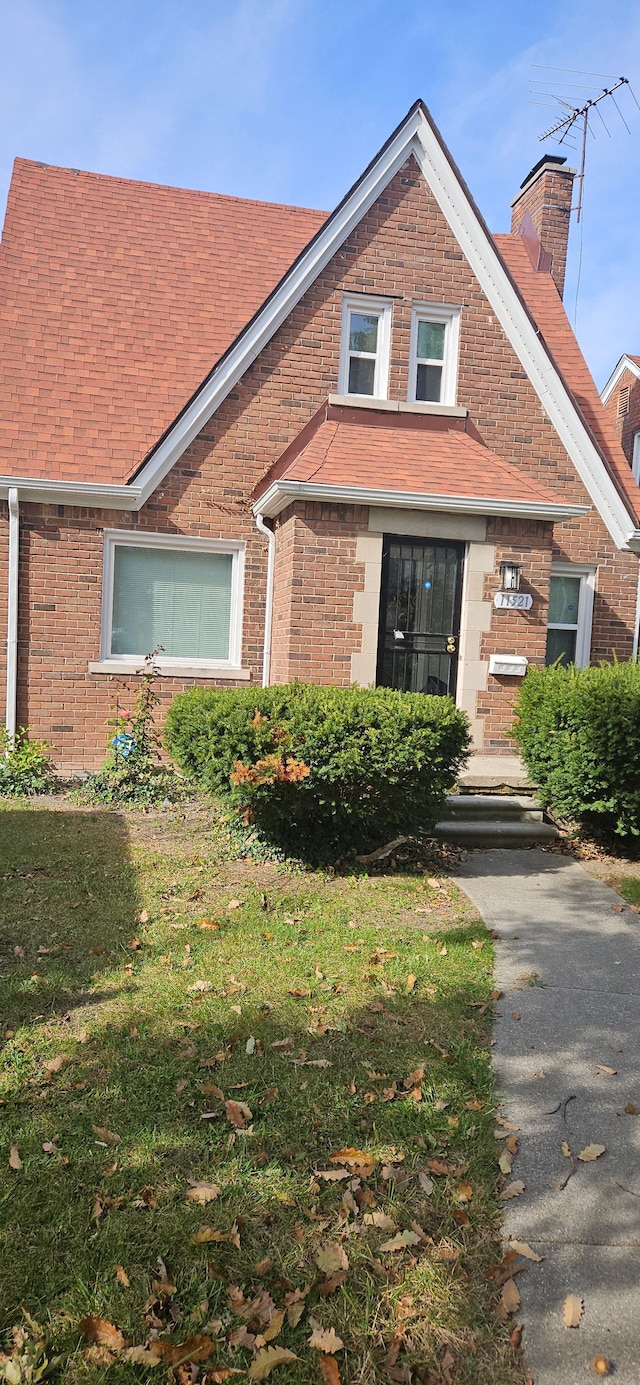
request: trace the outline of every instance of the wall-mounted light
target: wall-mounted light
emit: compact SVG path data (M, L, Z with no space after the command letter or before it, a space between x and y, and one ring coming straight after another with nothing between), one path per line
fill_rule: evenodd
M514 592L519 590L520 585L521 565L513 562L507 561L500 563L500 579L501 585L500 590L504 592Z

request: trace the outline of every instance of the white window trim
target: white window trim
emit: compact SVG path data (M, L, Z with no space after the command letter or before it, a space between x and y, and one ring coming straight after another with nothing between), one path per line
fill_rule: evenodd
M640 429L637 429L634 434L633 439L632 468L632 473L635 480L640 486Z
M588 666L590 659L592 625L596 570L592 567L578 564L564 563L553 563L550 577L580 577L578 609L578 621L573 624L548 622L547 629L552 630L567 630L576 631L575 665L580 668Z
M417 370L418 362L418 324L423 321L445 323L445 336L442 366L442 383L440 404L451 406L456 405L459 345L460 317L460 308L449 305L426 303L413 304L410 339L408 393L407 398L409 403L416 403Z
M360 399L386 399L388 394L392 309L392 304L389 300L355 294L345 294L343 300L338 394ZM353 312L376 314L379 318L378 339L374 380L374 391L372 395L350 394L348 387L350 354L349 348L350 326L350 317Z
M227 660L190 659L161 654L155 659L160 672L167 675L185 673L242 678L248 676L241 666L245 552L244 542L240 540L226 540L117 529L104 531L103 586L102 597L101 645L99 666L91 665L91 671L128 673L140 671L147 651L143 651L138 655L115 655L111 651L114 577L114 556L116 546L137 546L157 549L220 553L233 556L231 586L229 656Z

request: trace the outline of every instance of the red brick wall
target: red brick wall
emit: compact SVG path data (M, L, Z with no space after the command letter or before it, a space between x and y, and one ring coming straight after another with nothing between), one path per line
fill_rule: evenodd
M489 522L486 540L496 545L495 573L485 579L485 599L492 600L500 585L499 568L502 561L511 560L522 565L520 591L531 594L533 601L529 612L493 609L491 632L483 637L480 655L487 660L492 653L517 653L526 657L530 663L544 665L546 648L547 620L553 541L553 525L547 522L497 518ZM489 674L487 691L478 693L477 716L485 718L484 726L485 738L484 753L513 753L514 746L505 733L512 720L512 708L520 686L520 679Z
M527 213L531 216L541 245L552 257L551 273L561 296L563 296L573 190L574 172L551 167L543 169L531 184L524 189L513 206L511 228L512 234L517 234Z
M267 544L257 532L246 502L257 481L295 437L329 393L337 390L342 300L345 290L392 295L393 314L390 398L407 398L409 335L412 300L430 300L462 305L458 397L486 442L497 454L574 502L590 502L536 396L414 162L409 161L357 227L139 515L22 505L19 719L56 744L63 767L93 766L101 761L114 679L86 671L99 652L103 526L245 539L248 548L242 663L259 682L261 671ZM300 551L317 593L309 593L290 571L287 587L277 587L274 620L274 677L313 676L310 643L320 640L328 620L332 626L320 648L319 672L332 681L349 681L350 654L361 634L352 623L352 598L362 578L352 564L356 531L366 522L360 512L348 536L349 523L332 510L328 516L313 509L292 514L286 543ZM593 508L585 518L556 528L556 552L565 559L598 565L594 657L627 656L631 650L637 559L617 552ZM193 679L163 681L164 701ZM286 572L285 523L280 527L279 578ZM502 642L502 627L496 627L496 651Z
M616 429L622 446L630 466L632 465L633 455L634 435L640 428L640 380L632 371L625 369L616 387L612 392L605 407L611 421Z

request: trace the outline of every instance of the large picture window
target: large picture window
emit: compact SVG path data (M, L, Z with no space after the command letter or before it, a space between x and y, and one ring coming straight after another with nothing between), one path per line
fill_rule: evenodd
M139 663L147 653L161 645L158 664L165 665L228 667L240 664L243 545L236 543L174 536L131 534L115 530L105 536L105 576L103 614L102 659L130 666L133 661Z

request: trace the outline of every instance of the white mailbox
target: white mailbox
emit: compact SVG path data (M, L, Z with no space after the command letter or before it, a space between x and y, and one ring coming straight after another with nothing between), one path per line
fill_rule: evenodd
M489 665L489 672L494 675L501 676L524 677L528 665L528 661L526 657L513 654L494 654L490 656Z

